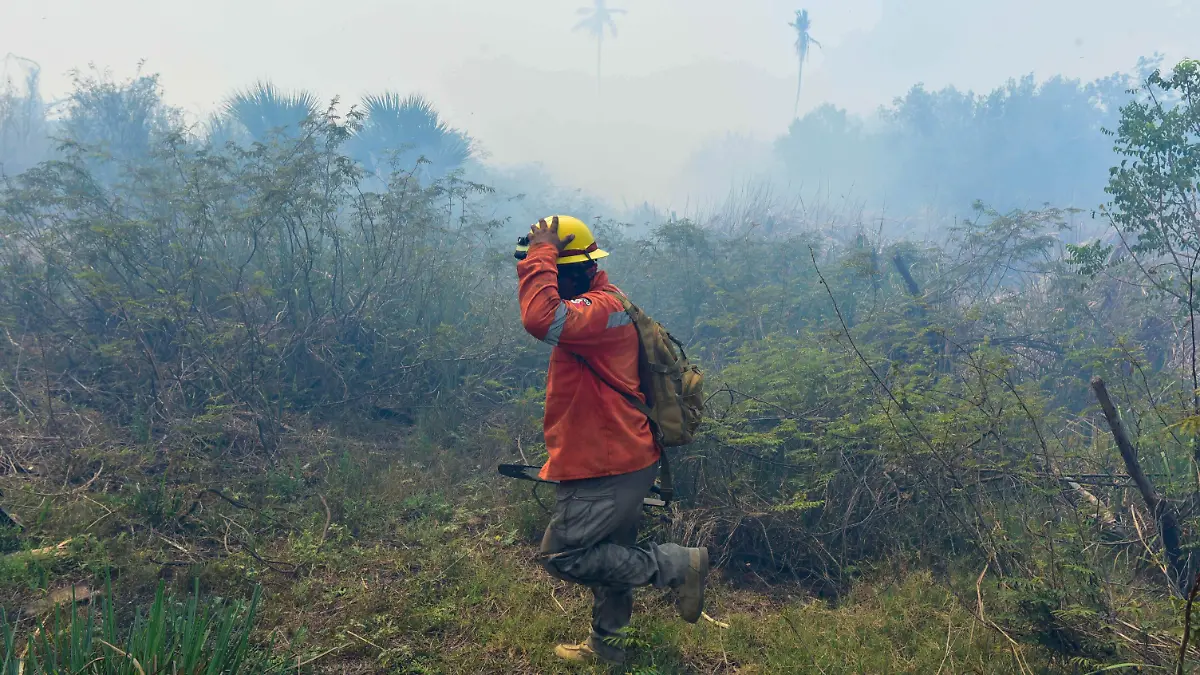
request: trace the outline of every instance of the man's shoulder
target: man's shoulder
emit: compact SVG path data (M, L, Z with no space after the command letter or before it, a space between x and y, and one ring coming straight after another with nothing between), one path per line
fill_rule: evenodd
M565 301L568 306L578 309L584 309L594 307L612 309L622 309L623 305L616 297L609 293L601 290L591 291L575 298Z
M580 309L592 307L599 307L614 310L623 310L624 306L619 298L625 295L613 285L608 285L593 290L565 302L569 305Z

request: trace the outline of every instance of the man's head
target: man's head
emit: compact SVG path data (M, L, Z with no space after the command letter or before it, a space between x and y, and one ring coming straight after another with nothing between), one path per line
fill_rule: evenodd
M533 226L529 235L520 239L514 255L518 260L524 259L530 247L544 242L554 245L558 250L557 262L559 277L559 295L566 299L576 298L588 291L598 270L595 261L609 254L600 248L587 225L578 219L570 216L554 216L548 220L543 219Z
M554 244L559 252L556 262L560 266L576 263L591 262L607 256L607 252L599 248L595 238L586 224L576 218L566 215L542 219L531 227L530 234L519 239L514 257L519 260L524 259L530 246L542 242Z
M564 299L572 299L582 295L590 289L593 280L598 271L597 263L590 261L573 263L558 265L558 283L559 295Z

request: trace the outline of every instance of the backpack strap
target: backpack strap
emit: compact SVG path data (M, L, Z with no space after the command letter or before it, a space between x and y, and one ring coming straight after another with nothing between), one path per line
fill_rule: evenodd
M660 441L661 435L653 418L652 411L645 403L638 398L619 389L593 367L588 361L578 354L572 355L603 383L624 398L647 418L656 444L660 450L660 458L659 485L660 495L665 505L669 505L673 497L673 483L666 449Z
M581 356L573 353L576 359L595 375L600 381L624 398L650 420L652 428L654 427L652 411L644 402L637 397L621 390L614 385L606 378L602 375L585 359ZM657 431L653 430L657 438Z

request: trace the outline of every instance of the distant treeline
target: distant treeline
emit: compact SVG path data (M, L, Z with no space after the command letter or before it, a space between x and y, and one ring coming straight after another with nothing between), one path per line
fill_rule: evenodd
M1117 74L1090 82L1056 76L1039 83L1031 74L982 95L949 87L934 92L919 84L869 118L859 117L828 103L795 121L787 134L776 141L775 150L790 180L806 191L816 190L863 201L875 206L909 213L926 207L966 213L976 200L1000 208L1037 208L1046 204L1091 209L1102 203L1109 169L1116 162L1112 139L1103 132L1114 130L1120 118L1120 107L1134 98L1131 91L1155 64L1142 61L1136 74Z

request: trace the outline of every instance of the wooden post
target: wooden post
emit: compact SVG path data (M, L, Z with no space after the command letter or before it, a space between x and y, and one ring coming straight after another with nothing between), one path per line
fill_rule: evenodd
M1129 476L1133 479L1146 505L1155 518L1161 535L1163 546L1178 592L1185 592L1188 581L1185 559L1180 548L1180 528L1173 506L1159 495L1141 467L1136 449L1129 439L1103 380L1095 376L1091 384L1116 442Z

